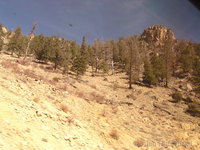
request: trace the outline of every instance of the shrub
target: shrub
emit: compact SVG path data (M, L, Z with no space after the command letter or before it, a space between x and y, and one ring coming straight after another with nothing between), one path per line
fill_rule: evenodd
M94 84L90 85L91 87L92 88L97 89L96 85L92 85Z
M134 142L134 145L138 147L142 147L144 144L144 140L140 138L138 140L137 138Z
M183 98L181 93L177 91L178 92L176 92L172 94L172 99L173 97L174 102L176 102L176 103L182 100L182 98Z
M194 102L189 104L188 103L188 108L187 113L188 111L191 115L200 117L200 103L196 102Z
M59 85L58 89L62 90L63 91L67 91L68 89L69 88L65 85Z
M92 99L96 101L96 102L101 104L105 102L106 101L105 97L98 94L94 92L93 91L90 95L92 96Z
M37 103L41 100L37 97L36 97L32 100L36 103Z
M107 115L107 113L106 109L104 109L102 110L100 115L104 117L108 116Z
M53 80L53 81L58 82L59 82L60 79L58 77L54 77Z
M64 104L61 104L60 107L61 110L66 113L69 112L69 108Z
M17 63L16 63L9 61L2 61L1 64L4 68L8 68L15 69L15 70L19 68Z
M40 139L44 142L48 142L49 141L45 138Z
M69 124L73 124L75 121L73 117L71 116L72 117L68 117L68 122Z
M31 65L29 61L25 60L27 61L21 60L19 60L18 63L24 66L27 66Z
M109 135L114 139L117 140L119 139L119 135L116 129L115 131L114 128L110 133Z
M85 94L84 93L80 91L76 91L75 94L77 96L84 99L85 98Z
M23 74L27 76L28 77L32 78L36 80L44 80L43 76L39 75L36 74L34 70L26 69L24 71L23 69Z
M113 89L114 91L118 89L119 86L117 82L114 82L113 85Z
M103 73L108 73L109 72L109 68L107 63L105 62L101 62L103 63L100 63L99 69L103 71Z

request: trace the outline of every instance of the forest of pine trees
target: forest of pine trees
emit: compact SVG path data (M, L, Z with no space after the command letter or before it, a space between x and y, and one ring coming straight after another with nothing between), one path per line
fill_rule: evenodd
M55 36L48 37L41 34L34 37L30 44L29 54L33 55L38 62L43 63L51 62L54 69L62 69L64 73L67 73L70 69L79 76L84 74L88 67L91 67L93 77L98 73L113 74L117 72L126 72L129 81L127 86L131 89L133 83L141 82L148 86L154 85L167 87L171 77L184 77L190 75L191 79L197 87L196 89L200 94L200 44L182 40L174 40L168 39L164 40L163 44L158 47L155 47L141 40L140 36L120 37L119 40L108 40L104 41L100 39L96 39L92 44L88 45L86 37L83 37L80 45L75 41L71 41ZM0 37L7 37L10 42L6 45L4 44L2 38L0 38L0 50L4 49L12 55L16 55L18 57L24 57L28 41L28 36L23 35L20 27L18 26L11 37L11 32L7 32L6 36L2 31L2 24L0 27ZM154 51L155 49L159 51Z

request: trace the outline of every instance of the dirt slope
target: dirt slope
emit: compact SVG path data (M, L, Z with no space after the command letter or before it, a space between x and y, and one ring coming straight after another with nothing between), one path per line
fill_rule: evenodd
M188 106L183 103L176 104L170 102L171 98L170 95L172 90L158 87L156 88L150 88L134 85L134 90L128 90L126 81L124 74L117 74L110 76L103 76L91 77L90 71L79 80L72 75L63 75L58 71L53 71L49 69L50 65L44 65L29 61L24 65L17 59L1 53L0 64L0 148L2 150L66 150L113 150L158 149L177 149L184 150L192 149L196 150L200 149L200 134L199 118L192 117L184 112Z

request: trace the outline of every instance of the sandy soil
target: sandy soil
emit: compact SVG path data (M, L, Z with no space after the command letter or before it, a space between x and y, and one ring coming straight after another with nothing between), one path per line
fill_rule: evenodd
M0 145L1 150L84 150L134 150L138 149L147 150L169 149L190 150L196 150L200 149L200 119L185 113L187 105L182 102L177 104L170 102L172 90L159 87L149 88L137 85L134 85L132 90L127 89L127 84L126 75L122 73L111 75L99 75L93 78L89 70L81 79L77 79L73 74L64 75L59 71L53 71L50 65L39 64L30 60L26 64L21 63L21 60L4 54L0 54Z

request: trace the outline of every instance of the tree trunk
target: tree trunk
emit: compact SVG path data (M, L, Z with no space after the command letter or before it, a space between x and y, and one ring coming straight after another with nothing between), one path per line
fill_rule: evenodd
M98 58L96 58L96 64L95 73L99 72L98 71Z
M112 71L112 75L114 75L114 64L113 59L111 63Z
M132 89L132 48L131 46L130 53L130 58L129 71L130 71L129 74L129 89Z
M132 67L130 67L129 80L129 89L132 89ZM131 64L130 63L130 65L131 65Z
M166 75L165 73L166 78L165 87L168 88L168 65L166 61Z
M91 65L92 69L92 76L94 76L94 68L93 64Z

